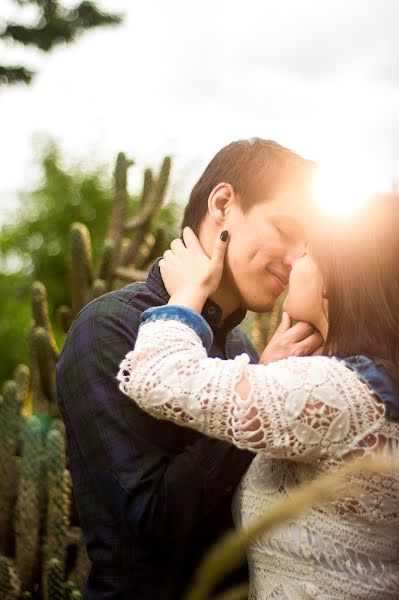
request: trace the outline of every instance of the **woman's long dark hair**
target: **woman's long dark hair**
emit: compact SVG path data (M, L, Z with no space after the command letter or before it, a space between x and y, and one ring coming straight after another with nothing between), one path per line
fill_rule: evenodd
M343 222L331 221L322 227L311 252L323 275L326 295L328 299L328 317L329 327L325 347L326 354L344 357L359 355L365 355L383 365L394 379L399 382L399 198L395 195L381 195L371 199L362 214Z

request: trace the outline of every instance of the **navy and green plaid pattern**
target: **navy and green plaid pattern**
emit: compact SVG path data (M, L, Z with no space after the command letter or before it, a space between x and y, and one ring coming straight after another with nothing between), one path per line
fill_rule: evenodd
M178 599L204 551L228 528L232 527L230 502L233 492L252 459L252 455L223 442L207 438L196 432L149 416L119 390L116 377L121 359L134 347L142 312L150 307L166 304L169 298L161 279L158 263L154 264L146 283L134 283L121 290L108 293L87 305L76 318L69 331L57 368L57 379L59 406L65 422L75 502L90 557L93 565L85 592L85 600L136 599ZM209 356L229 358L247 351L254 363L258 360L256 352L246 337L236 326L245 315L238 310L220 328L221 309L208 299L203 314L215 334Z

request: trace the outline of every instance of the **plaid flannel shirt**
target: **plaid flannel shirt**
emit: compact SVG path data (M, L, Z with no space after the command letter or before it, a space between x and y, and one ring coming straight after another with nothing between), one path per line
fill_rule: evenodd
M198 562L205 551L223 532L232 527L231 502L233 492L254 456L221 441L208 438L198 432L150 417L119 390L116 378L120 362L135 343L142 312L150 307L166 304L169 299L156 261L145 283L134 283L120 290L107 293L86 306L75 319L69 331L57 367L58 402L65 424L75 503L92 565L84 596L85 600L179 599ZM259 359L247 337L236 327L245 315L244 311L234 312L220 328L221 310L219 306L208 299L203 314L215 334L209 357L231 358L246 351L254 363ZM234 580L242 580L242 571Z

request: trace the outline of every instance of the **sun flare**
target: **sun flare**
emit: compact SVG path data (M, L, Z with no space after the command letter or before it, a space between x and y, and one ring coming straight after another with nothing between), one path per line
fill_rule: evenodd
M361 172L352 168L327 166L322 164L319 168L316 174L314 184L314 189L317 201L319 205L325 212L338 217L352 214L361 209L366 203L369 197L378 191L378 189L372 177L373 172L365 167Z

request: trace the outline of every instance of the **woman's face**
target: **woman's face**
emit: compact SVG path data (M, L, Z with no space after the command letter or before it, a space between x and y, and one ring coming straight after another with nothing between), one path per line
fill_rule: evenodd
M296 259L293 264L289 279L289 287L287 296L284 305L284 310L290 315L292 319L309 322L321 331L325 329L327 309L327 302L323 298L323 280L321 272L319 268L309 252L309 247L307 247L304 255Z

